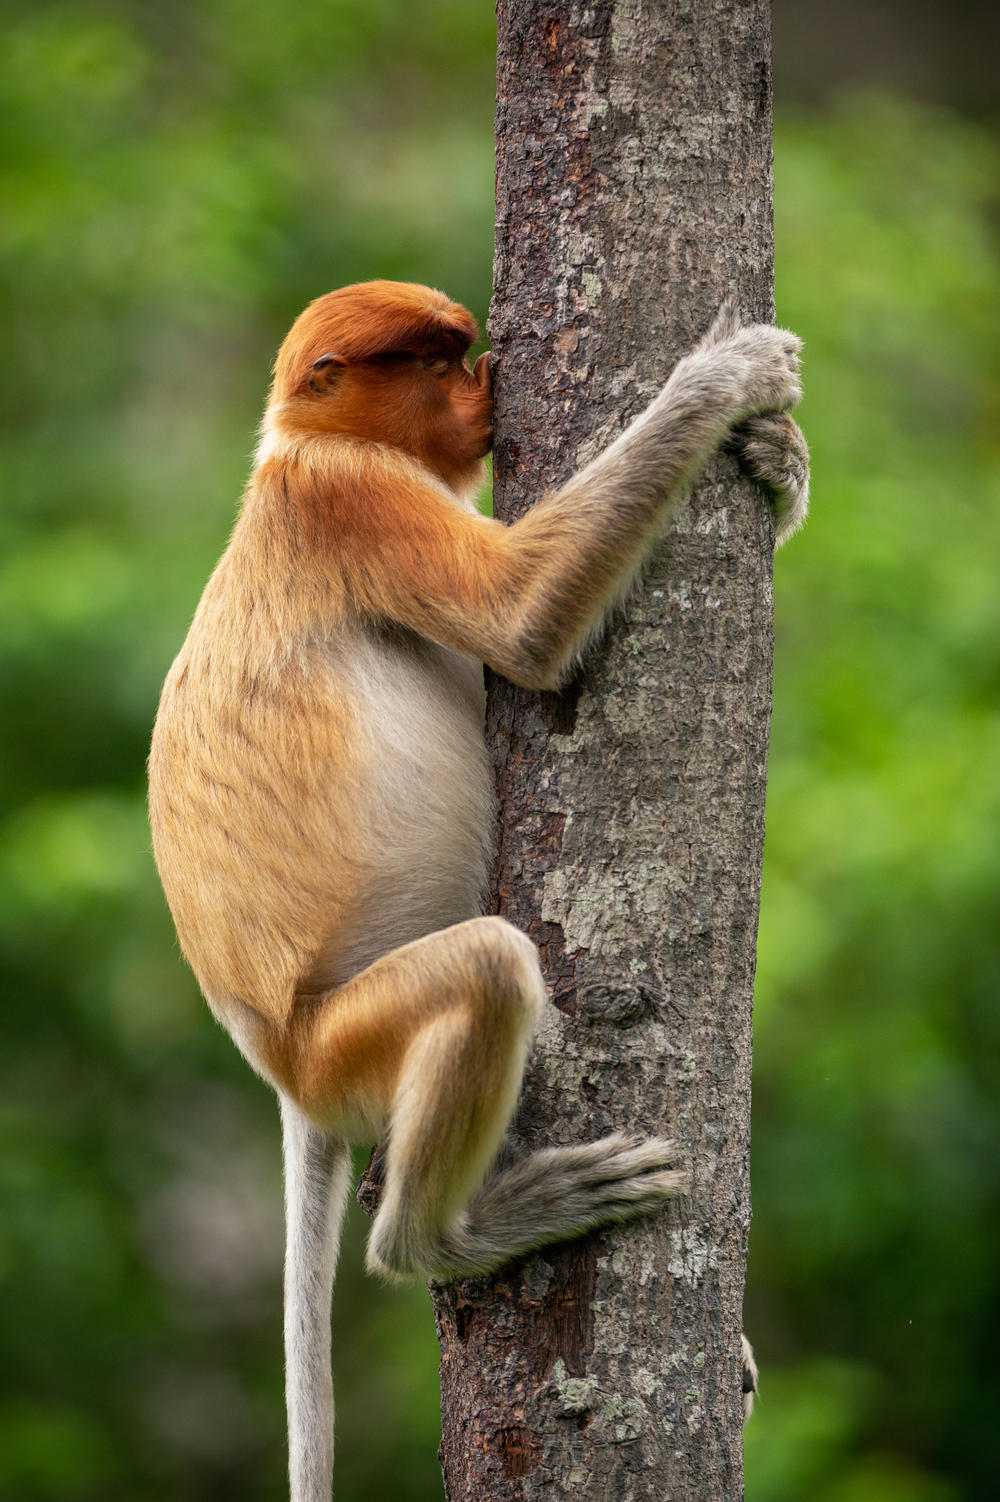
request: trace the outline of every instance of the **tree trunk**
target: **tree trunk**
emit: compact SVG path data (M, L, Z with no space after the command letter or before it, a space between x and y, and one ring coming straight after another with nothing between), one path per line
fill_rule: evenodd
M535 1050L514 1135L517 1148L586 1140L617 1128L677 1136L691 1159L694 1193L661 1218L543 1252L500 1273L435 1292L442 1355L443 1466L449 1502L503 1502L516 1498L729 1502L742 1497L740 1331L747 1230L750 1031L770 703L772 526L766 502L720 457L677 516L638 589L576 682L560 695L530 694L491 678L487 721L500 790L494 905L540 945L554 1003ZM496 287L491 323L497 402L495 513L510 520L606 444L652 397L732 289L753 318L772 317L769 13L765 0L500 1L499 18Z

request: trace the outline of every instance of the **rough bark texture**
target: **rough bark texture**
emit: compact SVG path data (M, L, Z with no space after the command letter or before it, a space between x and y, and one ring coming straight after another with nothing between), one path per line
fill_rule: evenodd
M617 1127L676 1135L691 1155L695 1192L661 1219L544 1252L494 1277L454 1285L434 1295L442 1351L443 1465L449 1502L502 1502L516 1498L732 1502L742 1496L739 1334L749 1209L748 1146L750 1031L770 700L772 524L765 501L720 457L680 512L638 589L574 685L561 695L533 695L492 679L487 723L500 787L494 905L540 944L555 1004L536 1047L515 1132L518 1147L588 1139ZM497 395L496 513L510 520L605 444L648 402L731 288L753 318L772 317L769 16L766 0L500 1L499 30L496 291L491 321Z

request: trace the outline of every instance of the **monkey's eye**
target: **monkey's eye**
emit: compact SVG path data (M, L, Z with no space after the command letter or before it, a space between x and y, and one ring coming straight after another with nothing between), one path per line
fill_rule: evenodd
M445 358L442 357L438 358L421 360L421 366L434 376L440 378L444 376L448 371L450 367L450 361Z

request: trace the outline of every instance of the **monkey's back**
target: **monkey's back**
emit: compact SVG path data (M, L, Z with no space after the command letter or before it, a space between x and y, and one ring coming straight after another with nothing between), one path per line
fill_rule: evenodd
M299 995L335 986L391 948L477 913L485 878L492 809L491 781L482 734L482 685L480 664L404 630L372 628L343 612L324 631L290 630L280 622L280 581L260 579L257 592L246 587L242 566L233 562L234 541L207 588L186 642L166 679L150 754L150 815L155 855L183 950L214 1010L229 1024L231 1004L247 1003L258 1015L283 1023Z

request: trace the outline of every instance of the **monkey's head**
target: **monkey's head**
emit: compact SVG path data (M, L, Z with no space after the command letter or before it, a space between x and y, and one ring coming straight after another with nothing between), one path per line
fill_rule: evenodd
M492 389L488 354L471 367L465 355L479 332L470 312L438 291L416 284L380 280L348 286L315 299L296 320L278 353L268 412L269 425L290 434L344 434L390 444L417 458L449 484L466 484L477 477L492 442Z

